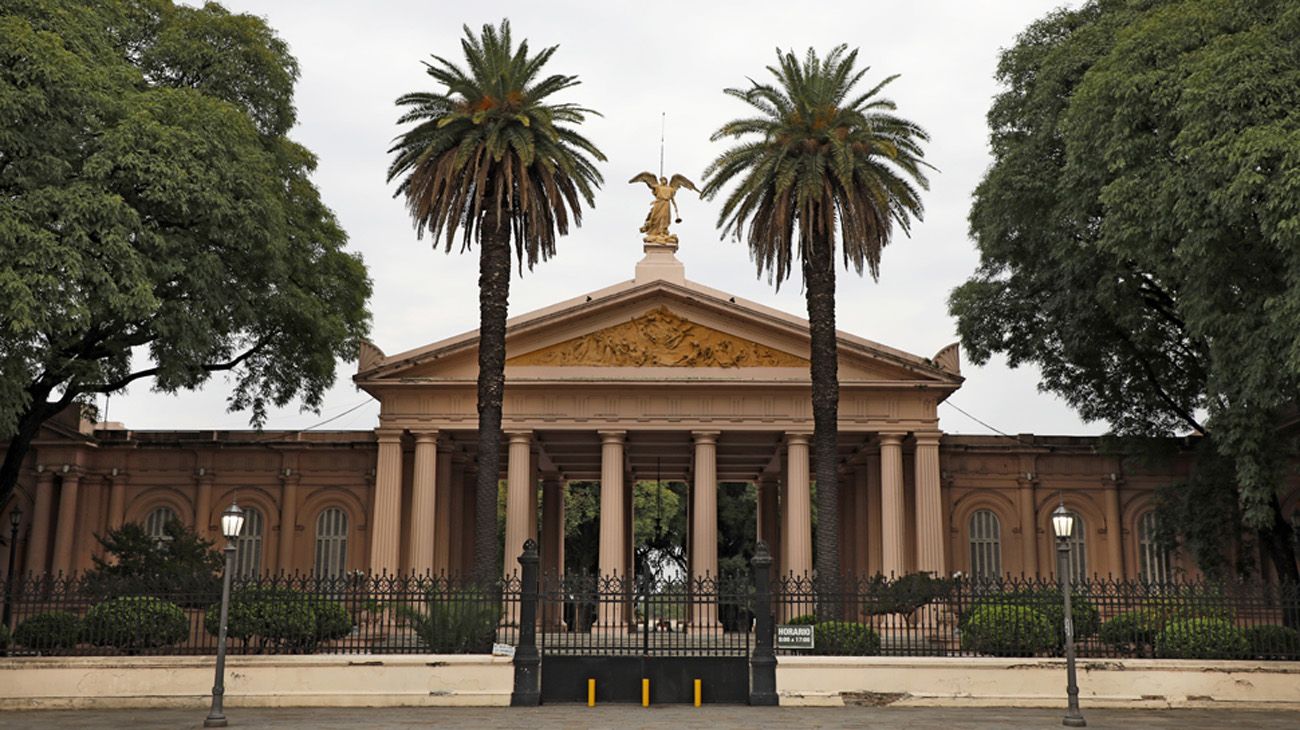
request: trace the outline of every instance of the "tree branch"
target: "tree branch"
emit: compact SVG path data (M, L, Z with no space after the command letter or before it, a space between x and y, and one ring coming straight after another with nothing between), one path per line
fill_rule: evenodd
M132 373L117 380L107 383L75 389L75 393L108 393L116 391L139 379L154 376L161 370L157 366ZM227 362L201 365L200 370L210 373L229 370L233 369L261 350L269 343L265 340L261 340L253 347Z

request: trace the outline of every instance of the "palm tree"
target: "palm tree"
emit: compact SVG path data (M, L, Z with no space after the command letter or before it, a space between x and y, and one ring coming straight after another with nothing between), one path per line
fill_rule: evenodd
M811 337L811 383L814 420L813 453L817 491L816 574L829 578L838 576L837 447L838 389L835 305L837 234L844 263L860 275L865 268L877 280L882 249L890 242L896 224L906 235L912 218L921 219L923 212L919 191L928 187L921 143L930 139L920 126L894 115L895 103L878 95L896 75L855 96L853 89L869 69L855 70L857 51L840 44L822 59L810 48L802 62L792 53L778 50L778 65L767 69L776 77L776 85L753 82L748 89L725 89L725 93L749 104L758 114L727 122L711 138L737 140L707 168L704 196L711 199L733 180L738 181L725 200L717 223L725 236L745 239L759 271L780 286L798 264L802 272Z
M415 124L396 139L387 180L401 179L396 195L403 195L419 236L427 232L436 243L441 236L449 253L459 231L460 251L479 248L478 458L474 573L481 580L491 579L501 567L497 542L496 516L505 356L505 331L513 249L520 271L554 255L556 236L581 223L582 201L592 207L594 191L603 180L592 162L606 157L574 128L592 111L573 104L547 101L553 95L578 84L577 76L539 74L558 46L530 55L527 40L514 45L507 19L497 28L485 24L477 37L466 25L462 46L465 68L435 54L426 66L429 76L446 90L405 94L395 102L405 109L398 122Z

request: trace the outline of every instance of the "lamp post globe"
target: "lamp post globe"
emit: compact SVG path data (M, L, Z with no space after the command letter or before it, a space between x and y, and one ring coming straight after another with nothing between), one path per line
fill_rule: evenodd
M16 533L20 525L23 513L20 506L15 506L10 513L11 530Z
M1075 525L1074 515L1061 504L1052 513L1051 520L1058 550L1058 575L1062 589L1064 608L1063 614L1064 644L1067 672L1067 711L1062 721L1063 725L1069 727L1086 727L1086 721L1081 714L1078 703L1078 690L1073 637L1073 620L1071 602L1071 581L1069 556L1070 548L1070 541Z
M223 711L224 689L224 674L231 581L236 551L235 540L241 532L245 518L242 511L233 500L231 504L223 513L220 521L222 534L228 540L223 550L225 559L222 582L222 592L215 675L210 712L204 722L204 727L225 727L228 723Z

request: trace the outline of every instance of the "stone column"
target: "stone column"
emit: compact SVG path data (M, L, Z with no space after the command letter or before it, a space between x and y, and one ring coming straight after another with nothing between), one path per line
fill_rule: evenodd
M601 467L599 529L598 579L602 580L614 577L625 577L624 535L625 525L623 512L624 502L624 431L601 431ZM597 620L599 628L610 629L620 626L622 610L620 604L606 596L600 603L600 612Z
M1022 475L1018 480L1018 498L1019 516L1022 545L1022 570L1026 576L1035 577L1039 575L1038 544L1038 533L1035 515L1035 481L1031 475Z
M465 465L462 481L462 486L464 502L462 511L465 517L462 525L461 540L461 560L460 567L463 575L470 575L474 568L475 546L475 525L477 502L477 463L470 462Z
M369 525L371 541L370 560L370 570L375 573L396 574L400 567L400 536L401 518L400 505L403 473L402 434L401 429L377 428L378 452L373 505L373 516Z
M529 517L528 512L531 502L529 489L531 448L531 431L507 433L509 441L508 452L505 543L503 554L504 560L503 573L508 576L517 573L519 569L518 558L529 535Z
M458 574L462 573L463 557L463 532L467 529L472 530L473 516L465 512L464 458L460 455L453 455L450 478L446 486L450 493L449 511L451 516L450 527L446 538L449 542L447 562L449 573Z
M538 514L540 503L539 485L541 476L540 471L540 454L535 450L530 453L529 468L529 509L527 521L528 529L528 537L537 542L539 535Z
M881 566L882 573L888 577L899 577L905 573L905 520L903 482L902 451L901 446L904 433L889 432L881 434L881 495L882 539Z
M840 476L839 503L839 534L840 570L842 575L849 576L855 575L857 571L856 562L857 552L855 542L860 531L856 519L857 515L856 504L856 475L851 471Z
M716 454L719 431L694 431L692 435L694 443L694 503L692 528L694 534L692 568L695 581L707 580L716 581L718 576L717 495L717 475ZM692 627L699 629L710 629L718 626L718 616L716 588L709 590L709 583L696 583L700 589L693 604Z
M787 574L802 578L812 578L812 567L811 504L809 462L809 433L790 433L786 435L788 470L788 503L785 510L784 531L788 555L783 567Z
M209 538L210 532L213 483L214 475L205 467L199 467L196 476L196 490L195 511L193 523L196 532L199 536Z
M939 452L940 432L919 432L915 435L916 441L915 468L916 511L916 564L918 572L927 572L940 577L946 576L943 523L943 510L940 479Z
M775 474L760 474L756 484L757 492L757 520L756 532L759 539L765 541L768 545L770 553L775 554L780 548L775 542L778 533L777 526L778 507L777 509L779 479Z
M854 469L852 487L855 494L853 523L856 527L852 541L854 556L853 564L856 578L872 574L869 564L869 537L870 533L869 524L875 512L869 508L869 467L860 466Z
M412 489L410 500L410 534L407 541L407 568L415 574L428 574L434 571L434 541L437 535L436 520L438 484L437 453L438 431L422 431L413 433L415 441Z
M295 568L294 557L294 548L296 540L297 524L297 497L300 474L287 468L282 477L278 563L281 570L289 571Z
M452 516L451 508L452 496L451 482L453 453L452 444L444 437L439 440L436 457L434 528L432 539L432 568L435 573L445 575L450 571L450 547Z
M77 502L80 479L80 474L76 471L69 471L63 475L60 493L58 519L57 517L52 571L67 573L72 569L73 540L76 534Z
M1123 581L1126 573L1124 559L1120 502L1120 482L1113 474L1103 480L1103 484L1105 496L1105 513L1107 536L1106 542L1108 563L1107 571L1112 578Z
M53 486L54 474L45 468L37 473L35 501L31 523L31 531L27 548L26 563L28 573L44 573L47 569L48 540L53 507Z
M882 554L883 550L882 533L882 500L880 456L878 452L870 455L867 462L866 506L868 531L867 536L867 565L868 573L873 576L882 573Z
M541 554L541 572L542 590L547 590L547 581L558 581L564 572L564 530L565 524L564 501L564 483L559 474L546 474L542 480L542 491L541 495L543 516ZM555 630L562 630L564 626L562 606L559 601L550 600L543 602L542 622L545 627Z
M120 528L124 522L127 475L115 469L110 477L110 487L108 511L108 527L110 531Z

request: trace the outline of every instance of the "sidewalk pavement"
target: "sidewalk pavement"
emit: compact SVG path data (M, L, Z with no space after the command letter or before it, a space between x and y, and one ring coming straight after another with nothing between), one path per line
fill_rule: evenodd
M553 705L536 708L414 708L382 709L353 708L231 709L227 712L230 728L268 728L286 730L355 730L361 728L517 728L539 730L546 728L614 728L618 730L706 727L712 730L724 728L936 728L970 730L989 730L1009 728L1060 728L1061 711L1039 709L846 707L842 708L754 708L743 706L666 706L647 708L625 705L606 705L594 708L577 705ZM1085 710L1088 727L1094 730L1144 728L1263 730L1300 728L1300 712L1217 709L1135 710ZM207 708L190 710L11 711L0 713L0 729L42 730L46 728L124 729L137 730L200 728Z

